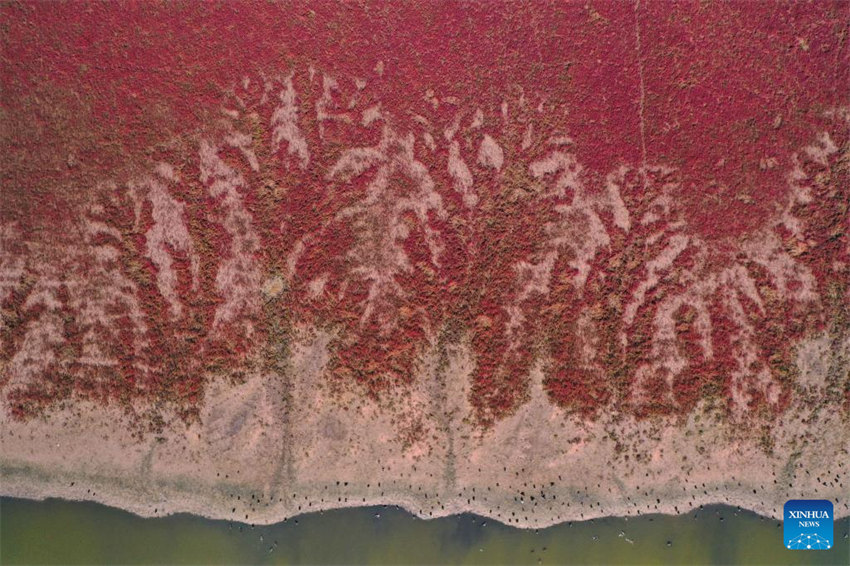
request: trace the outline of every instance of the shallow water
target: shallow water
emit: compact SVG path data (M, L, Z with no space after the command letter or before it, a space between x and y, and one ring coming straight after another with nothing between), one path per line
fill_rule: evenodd
M850 564L847 518L835 523L836 544L831 551L790 551L783 548L781 523L726 506L714 506L682 516L655 515L636 518L614 518L563 524L540 530L520 530L469 514L426 521L393 507L354 508L304 515L276 525L258 527L185 515L147 519L94 503L57 500L36 501L4 498L0 500L0 564L36 563L53 564L97 563L110 564L167 563L338 564L402 564L425 563L473 564L591 564L602 563L629 564L737 563L754 564Z

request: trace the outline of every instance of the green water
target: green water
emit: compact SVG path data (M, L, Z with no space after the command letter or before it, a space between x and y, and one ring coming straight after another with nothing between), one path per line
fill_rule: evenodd
M836 544L831 551L788 551L782 545L782 529L777 522L726 506L715 506L683 516L656 515L630 519L616 518L560 525L538 531L520 530L469 514L429 521L421 520L395 507L369 507L310 514L272 526L257 527L184 515L147 519L97 504L51 500L41 502L6 498L0 500L0 563L78 564L83 563L124 564L162 563L317 564L495 564L701 564L850 564L850 547L847 540L848 518L835 523Z

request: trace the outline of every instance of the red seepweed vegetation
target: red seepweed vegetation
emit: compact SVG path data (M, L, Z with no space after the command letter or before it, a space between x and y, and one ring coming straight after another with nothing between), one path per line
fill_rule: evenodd
M712 89L693 87L685 63L664 50L650 4L643 45L655 45L639 54L630 35L599 28L606 39L586 46L595 57L577 57L560 71L567 79L531 78L527 92L513 86L498 97L469 78L444 97L414 73L398 93L376 64L351 77L287 60L277 75L249 75L226 93L221 121L184 140L180 151L156 155L174 168L174 180L159 180L179 206L191 246L160 243L168 265L151 258L154 205L142 182L95 191L82 222L100 226L84 242L79 265L60 281L52 301L28 301L43 274L30 267L3 301L2 358L9 368L24 361L24 343L43 324L54 325L63 338L43 338L52 360L24 385L2 376L15 418L28 418L74 396L136 408L137 402L172 407L188 422L197 418L206 382L215 374L237 378L274 353L296 324L328 329L332 334L329 376L337 388L353 387L373 398L415 377L420 359L445 327L462 328L474 358L470 399L478 423L487 427L516 410L528 398L531 368L540 359L545 390L552 402L588 420L608 410L639 417L685 416L707 399L732 415L783 412L793 398L796 343L846 321L848 197L846 119L794 118L787 139L772 116L785 110L772 94L773 107L759 109L741 84L749 75L731 72L730 87L740 102L718 110ZM594 24L634 30L635 13L613 5ZM790 183L805 187L809 198L793 200L784 212L798 224L782 221L790 169L802 170ZM80 317L86 291L105 317L101 323ZM684 75L680 85L658 84L670 58ZM815 130L833 145L823 154L805 150ZM720 156L719 122L731 122L729 155ZM61 221L48 199L35 205L46 222ZM108 364L86 363L93 341ZM666 93L652 110L643 89ZM553 81L562 88L555 96L542 87ZM173 280L173 296L162 289L165 276ZM742 162L730 154L747 147ZM206 142L213 154L198 158ZM764 81L786 73L774 68ZM761 59L750 66L771 71ZM557 57L551 45L540 56Z

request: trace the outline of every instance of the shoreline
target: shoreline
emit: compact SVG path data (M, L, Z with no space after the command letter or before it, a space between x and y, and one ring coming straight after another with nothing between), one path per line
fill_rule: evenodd
M558 523L614 516L628 517L654 513L681 514L703 505L726 504L780 520L785 500L803 498L831 499L840 518L850 515L846 493L850 432L841 413L796 406L789 413L795 416L772 428L772 450L766 451L757 436L718 420L706 407L694 412L686 422L638 421L605 417L585 423L565 414L545 397L540 368L533 369L529 402L485 432L475 429L464 416L470 414L466 376L473 364L463 346L453 347L441 364L437 353L425 359L421 375L409 389L379 403L331 395L321 378L327 355L327 337L315 332L294 345L290 371L300 379L289 381L280 373L257 374L239 386L217 381L209 391L200 423L187 427L173 421L162 435L137 438L116 409L80 404L49 417L22 423L0 415L0 495L35 499L91 500L147 517L178 513L256 524L273 524L306 512L358 506L395 505L425 519L469 512L519 528L542 528ZM405 442L397 435L415 417L426 432L416 442Z
M143 518L159 518L179 514L187 514L209 520L234 522L249 525L270 525L291 520L310 513L356 508L389 506L398 508L420 519L426 520L443 518L468 513L518 529L531 529L544 528L569 522L579 522L610 518L635 518L651 515L680 516L709 506L720 505L733 509L747 511L769 520L782 521L782 515L773 513L766 504L744 496L737 500L728 495L712 494L694 499L679 507L683 501L656 504L650 512L623 504L619 510L613 506L596 510L589 509L570 515L540 520L508 522L478 505L465 505L458 501L449 500L444 509L435 514L423 513L416 498L391 496L367 498L363 501L333 502L320 502L319 498L308 502L314 504L295 511L282 504L274 505L247 519L230 516L227 509L212 507L200 499L192 500L182 498L175 504L161 501L153 513L150 503L140 499L133 501L119 489L112 491L104 484L99 484L99 494L94 496L81 494L82 485L62 488L57 482L50 484L27 483L22 477L8 474L8 468L3 468L4 484L0 496L37 501L56 499L72 502L95 503L130 513ZM850 508L836 504L834 521L850 518Z
M781 520L784 500L798 498L825 498L834 502L836 519L850 516L850 505L840 498L843 489L839 485L828 491L814 487L810 480L803 485L760 492L764 484L741 479L702 484L696 489L676 489L676 484L647 485L630 492L623 482L617 491L610 481L590 491L586 484L572 483L556 486L543 486L541 482L516 482L504 487L465 485L455 486L453 491L421 492L421 486L404 484L401 476L378 482L379 486L352 482L345 486L343 481L318 484L261 485L227 480L212 484L204 483L190 476L146 477L137 474L113 475L50 469L22 462L10 462L4 458L0 465L0 495L37 500L56 498L72 501L90 501L116 508L147 518L187 513L208 519L267 525L285 521L306 513L343 508L387 505L399 507L420 518L427 519L471 513L521 529L543 528L570 521L584 521L609 517L635 517L651 514L680 515L707 505L721 504L748 510L769 519ZM545 501L549 505L533 505Z

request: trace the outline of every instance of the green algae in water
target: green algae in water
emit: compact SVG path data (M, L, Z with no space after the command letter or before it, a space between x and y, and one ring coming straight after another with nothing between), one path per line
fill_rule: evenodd
M537 531L516 529L488 519L468 514L425 521L394 507L351 508L304 515L275 525L252 527L246 524L209 520L187 514L149 520L94 503L57 500L36 501L0 498L0 564L141 564L160 563L183 564L495 564L733 564L850 564L850 548L846 537L850 523L846 518L835 523L836 545L829 551L790 551L783 548L781 523L727 506L713 506L681 516L655 515L632 518L610 518L562 524Z

